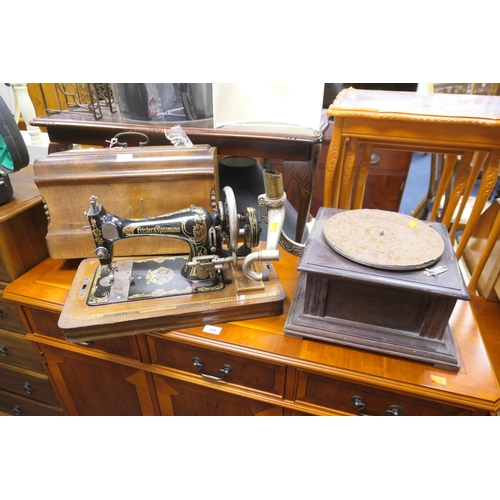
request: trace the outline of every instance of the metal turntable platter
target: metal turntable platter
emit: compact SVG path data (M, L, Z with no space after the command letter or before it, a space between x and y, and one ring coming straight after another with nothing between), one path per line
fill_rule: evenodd
M440 234L425 222L403 214L375 209L359 209L337 213L326 221L324 228L324 236L327 243L331 248L343 256L355 262L375 268L394 270L413 270L427 267L439 260L444 251L444 242Z

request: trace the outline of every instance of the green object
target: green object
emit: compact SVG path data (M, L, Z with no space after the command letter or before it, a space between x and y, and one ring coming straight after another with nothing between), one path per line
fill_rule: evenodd
M12 157L6 144L2 136L0 134L0 166L13 173L14 169L14 163Z

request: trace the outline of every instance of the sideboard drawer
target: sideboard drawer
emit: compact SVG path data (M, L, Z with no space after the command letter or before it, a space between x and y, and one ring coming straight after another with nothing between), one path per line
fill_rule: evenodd
M241 386L270 395L284 397L286 367L282 365L253 359L178 342L152 335L147 335L147 340L151 361L153 365L171 368L194 374L208 379L221 378L226 383L233 385ZM225 375L220 371L229 366L229 373ZM194 360L198 360L196 366Z
M64 414L63 410L59 407L57 407L27 399L27 398L10 393L5 392L0 390L0 412L3 412L9 415L20 416L63 416Z
M58 402L47 376L13 368L4 367L0 365L0 388L23 396L27 398L51 404L57 405Z
M66 340L63 332L58 325L59 313L49 311L31 307L22 306L30 327L32 333L44 335L62 340Z
M3 298L4 286L0 284L0 329L2 329L25 334L26 333L26 329L19 315L16 305L13 301L7 300Z
M327 408L346 414L354 414L379 416L390 415L396 413L403 416L437 416L470 415L472 410L437 402L382 390L340 379L326 377L308 372L298 371L295 395L295 401L317 407Z
M27 341L24 335L0 330L0 365L14 366L42 373L44 372L41 362L36 353L31 342Z
M77 345L83 346L90 350L97 350L105 352L130 359L141 360L138 344L135 336L122 337L86 342L77 343ZM50 337L66 341L63 331L58 327L59 314L32 307L24 307L25 313L33 333Z

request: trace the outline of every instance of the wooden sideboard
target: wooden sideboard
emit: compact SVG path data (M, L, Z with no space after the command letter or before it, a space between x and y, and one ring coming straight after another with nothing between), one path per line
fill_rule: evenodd
M204 325L160 333L156 332L79 344L68 343L56 323L76 272L79 261L46 259L6 287L6 298L16 302L29 333L27 337L34 345L52 383L61 405L68 415L393 415L480 415L497 414L500 409L500 389L497 376L500 347L492 328L480 333L472 310L491 307L482 298L474 297L472 302L458 301L451 320L451 327L457 346L461 367L458 373L438 369L426 364L377 354L320 341L292 338L284 335L283 328L298 278L298 259L283 251L281 260L274 264L287 293L284 315L213 325L221 329L219 334L204 331ZM232 371L225 376L223 368L231 365Z
M4 291L6 286L49 256L44 237L47 231L47 221L44 211L43 202L33 181L33 167L29 166L10 176L15 195L7 202L0 206L0 415L57 415L63 413L42 364L33 347L26 339L27 332L14 303L4 298Z

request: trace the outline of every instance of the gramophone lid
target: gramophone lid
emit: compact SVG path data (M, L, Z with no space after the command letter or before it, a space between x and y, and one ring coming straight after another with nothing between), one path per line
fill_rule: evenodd
M443 254L445 246L442 236L425 222L404 214L374 209L360 209L340 212L329 218L324 225L324 235L326 243L339 254L355 262L372 267L391 270L410 270L424 268L431 265L439 260Z

